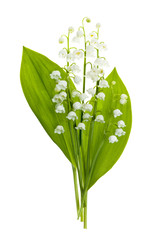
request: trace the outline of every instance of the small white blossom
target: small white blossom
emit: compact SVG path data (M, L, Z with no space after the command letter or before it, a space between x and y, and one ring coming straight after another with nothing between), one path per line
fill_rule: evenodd
M127 103L127 100L125 99L120 99L120 103L123 105Z
M74 29L71 25L68 29L69 34L70 33L73 33L74 31Z
M73 90L72 92L72 96L73 98L78 97L80 96L80 92L76 91L78 90Z
M107 81L105 80L101 80L99 83L99 87L102 88L109 88L109 85Z
M113 81L111 82L113 86L114 85L116 84L116 81Z
M67 57L67 53L66 49L62 49L59 53L59 57L62 58L66 58Z
M81 77L76 75L73 80L74 80L75 83L78 84L82 81Z
M60 37L59 39L59 43L62 44L64 43L64 37Z
M84 113L83 116L83 120L86 121L87 121L91 118L93 117L88 113Z
M119 142L118 141L118 140L116 136L114 135L113 135L109 137L109 143Z
M95 66L104 67L102 66L106 67L110 65L108 63L105 59L101 58L97 58L94 63Z
M101 26L100 22L99 24L98 22L96 25L96 28L100 28Z
M96 50L92 45L88 45L86 48L86 53L87 57L95 57L96 51Z
M122 112L118 109L117 109L113 111L114 118L115 118L122 115Z
M88 95L84 93L81 93L79 97L81 101L83 101L88 98Z
M103 115L97 115L95 119L96 122L105 123Z
M78 38L80 38L84 36L84 32L82 30L78 30L76 34Z
M58 103L62 103L64 99L65 100L67 96L67 93L63 91L61 92L60 93L55 95L52 99L53 102Z
M107 50L107 45L104 43L100 43L99 45L99 49L102 50Z
M74 61L75 57L73 54L74 53L71 53L67 54L67 61L70 62Z
M121 99L126 99L127 101L128 97L126 94L125 94L121 94Z
M123 131L123 129L119 128L115 130L115 135L117 135L119 137L123 135L125 135L125 133L127 132Z
M123 105L127 103L128 96L125 94L121 94L120 101L121 104Z
M91 44L93 45L94 49L94 50L99 49L100 48L100 44L97 39L93 38L92 40L91 38ZM97 49L95 49L95 48L96 48Z
M118 121L117 125L118 123L118 128L121 128L126 127L126 126L123 120L122 120Z
M93 108L94 107L90 104L88 104L84 103L83 105L82 103L82 111L86 112L85 111L91 112Z
M63 126L59 125L55 128L54 133L60 134L64 133L64 129Z
M89 94L93 97L95 95L96 89L94 88L90 88L87 90L88 94Z
M97 38L97 34L95 32L91 32L89 35L89 37L90 39Z
M79 66L76 64L74 64L70 66L66 69L69 71L72 71L74 73L79 73L81 71Z
M55 112L58 113L65 113L65 109L63 105L64 104L57 104L55 107Z
M55 88L56 93L57 92L60 92L62 90L66 90L67 86L67 82L64 80L60 80L62 81L59 81Z
M78 118L75 112L71 111L71 113L70 111L66 117L67 118L70 120L76 121L75 120L75 119L79 119Z
M104 100L105 98L105 94L102 92L101 92L97 94L96 97L101 100Z
M81 130L85 130L85 124L83 123L79 123L77 127L75 127L78 131L78 129Z
M79 102L75 102L73 105L73 107L74 111L79 110L83 109L82 108L82 104Z
M79 50L75 50L73 53L73 54L76 59L80 59L83 58L83 51Z
M52 79L59 80L61 77L61 75L59 71L53 71L50 75L51 80Z
M98 74L91 70L88 72L87 71L86 77L90 79L94 82L97 82L99 79Z

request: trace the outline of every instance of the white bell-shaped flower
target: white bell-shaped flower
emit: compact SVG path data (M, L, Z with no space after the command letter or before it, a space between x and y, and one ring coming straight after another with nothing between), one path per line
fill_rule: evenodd
M73 107L74 111L79 110L83 109L82 108L82 104L79 102L75 102L73 105Z
M74 29L71 25L68 29L69 34L70 33L73 33L74 31Z
M59 57L62 58L66 58L67 57L67 53L66 49L62 49L59 53Z
M95 57L96 51L97 50L93 47L95 46L89 45L86 47L86 53L87 57Z
M103 115L97 115L95 119L96 122L105 123Z
M79 97L81 93L79 91L75 90L73 90L71 95L72 95L73 98L78 97Z
M55 91L58 92L62 90L66 90L67 86L67 82L64 80L60 80L62 81L59 81L55 88Z
M85 124L83 123L79 123L77 127L74 127L78 130L85 130Z
M91 39L93 39L97 38L97 34L95 32L91 32L89 35L90 40Z
M72 65L67 68L68 71L72 71L74 73L79 73L81 70L79 66L76 64L74 64Z
M54 133L60 134L64 133L64 129L63 126L59 125L55 128Z
M81 50L75 50L73 53L73 54L76 60L77 58L78 60L82 58L83 58L83 51Z
M68 53L67 56L67 61L69 62L73 62L75 59L75 57L73 53Z
M128 97L126 94L121 94L120 98L122 99L126 99L127 101Z
M65 109L63 105L64 104L57 104L55 107L55 112L58 113L65 113Z
M75 83L78 84L82 81L81 77L77 75L76 75L73 80L74 80Z
M126 134L125 130L124 132L123 129L119 128L115 130L115 135L117 135L119 137Z
M94 63L95 66L101 67L105 67L109 66L108 62L104 59L102 58L97 58Z
M113 112L114 118L115 118L122 115L122 113L119 109L115 109Z
M86 77L90 79L94 82L97 82L99 79L98 74L95 72L91 70L88 72L87 71Z
M98 22L96 25L96 29L97 27L99 29L101 26L100 22L99 24Z
M76 121L75 120L75 119L79 119L78 118L75 112L73 111L71 111L71 113L70 111L66 117L67 118L70 120Z
M77 37L80 38L84 36L84 32L82 30L78 30L76 34Z
M52 79L59 80L61 77L61 73L58 71L53 71L50 75L51 80Z
M97 94L96 97L101 100L104 100L105 98L105 94L102 92L101 92Z
M97 87L104 88L109 88L109 85L107 81L106 80L102 80L99 82L99 86Z
M52 99L52 101L56 103L60 103L64 101L62 100L65 100L67 96L67 93L63 91L61 92L60 93L55 95Z
M111 135L109 138L109 143L119 142L118 141L118 140L116 136L115 135Z
M62 44L64 43L64 37L60 37L59 39L59 43Z
M86 121L87 121L91 118L93 117L88 113L84 113L83 116L83 120Z
M94 88L90 88L87 90L88 94L89 94L93 97L95 95L96 89Z
M118 128L121 128L126 127L126 126L123 120L122 120L118 121L117 125L118 123Z
M127 100L125 99L120 99L120 103L123 105L127 103Z
M81 101L83 101L88 98L88 95L84 93L81 93L79 97Z
M83 105L82 103L82 111L86 112L85 111L91 112L93 108L94 107L90 104L88 104L84 103Z

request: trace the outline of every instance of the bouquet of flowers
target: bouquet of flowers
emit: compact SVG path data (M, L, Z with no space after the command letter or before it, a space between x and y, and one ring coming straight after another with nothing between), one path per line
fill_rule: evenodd
M61 67L44 56L25 47L23 49L23 53L20 76L22 88L25 96L31 108L48 134L63 152L70 162L72 167L75 191L75 195L78 219L84 222L84 228L87 228L87 197L88 191L95 183L99 178L109 171L119 158L125 147L130 134L132 118L130 97L125 86L117 73L116 68L106 77L105 73L108 63L106 59L103 55L107 48L105 43L100 40L100 29L101 25L97 22L95 30L89 33L86 32L86 25L92 21L88 18L84 17L81 25L76 32L76 35L73 27L69 27L67 34L63 34L59 39L59 43L65 46L59 53L59 57L64 58L65 64ZM75 47L79 44L83 45L81 48ZM82 86L82 92L77 86ZM90 84L89 88L85 87Z

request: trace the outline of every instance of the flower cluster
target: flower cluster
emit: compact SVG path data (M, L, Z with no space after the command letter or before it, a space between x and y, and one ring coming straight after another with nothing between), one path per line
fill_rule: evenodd
M70 47L70 35L74 33L75 31L73 27L68 27L68 35L62 35L59 39L59 43L61 44L65 43L65 39L67 42L67 48L64 48L59 51L59 57L65 59L66 63L64 68L66 71L68 77L66 79L62 79L59 71L53 71L50 75L51 79L54 79L56 83L55 90L56 93L52 99L53 103L55 103L55 112L59 114L67 111L63 105L63 101L68 100L67 102L71 106L67 108L70 109L67 113L66 117L68 121L74 121L75 129L83 131L86 130L85 122L89 121L93 121L99 124L104 124L105 120L103 115L96 112L94 112L94 104L97 104L97 101L105 101L106 97L103 89L110 88L109 84L105 77L105 70L108 65L106 58L100 55L104 51L108 49L105 43L99 41L99 30L101 26L98 22L96 26L97 31L92 31L87 36L84 27L84 23L82 20L82 26L79 27L75 34L72 38L72 42L77 43L85 40L85 48L81 49L76 47ZM118 129L115 129L114 135L108 136L109 143L113 143L118 142L118 137L125 135L125 131L122 129L126 126L123 120L119 120L117 124ZM69 77L77 85L81 83L83 78L83 92L74 89L69 95L68 82ZM113 111L113 118L115 119L120 117L123 113L118 108ZM121 94L120 99L120 104L123 105L127 103L128 96L125 94ZM95 86L86 90L84 85L86 80L91 81ZM64 133L64 127L59 125L55 129L55 133L59 134ZM84 63L83 66L83 72L81 77L80 74L82 71L80 67L77 62L83 60ZM113 80L111 83L111 87L117 83ZM91 20L87 18L85 20L88 24ZM80 115L79 115L77 111L81 111ZM88 101L92 98L91 102ZM89 62L88 59L92 59ZM88 64L90 66L88 69ZM81 115L79 120L78 118Z

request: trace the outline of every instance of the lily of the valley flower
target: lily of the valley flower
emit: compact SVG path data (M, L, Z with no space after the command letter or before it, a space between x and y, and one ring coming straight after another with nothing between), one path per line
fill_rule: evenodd
M88 113L84 113L83 116L83 120L86 121L87 121L91 118L93 117Z
M78 30L76 34L77 37L80 38L84 36L84 32L82 30Z
M98 22L96 25L96 28L100 28L101 26L100 22L99 24Z
M59 57L62 58L66 58L67 57L67 53L66 49L62 49L59 53Z
M90 88L87 90L88 94L89 94L93 97L95 95L96 89L94 88Z
M52 79L59 80L61 77L61 75L59 71L53 71L50 75L51 80Z
M73 53L73 54L76 59L80 59L83 58L83 51L79 50L75 50Z
M95 72L91 70L88 72L87 71L86 77L90 79L94 82L97 82L99 79L98 74Z
M113 112L114 118L115 118L122 115L122 113L119 109L115 109Z
M67 93L63 91L61 92L60 93L55 95L52 99L53 102L58 103L62 103L64 99L65 100L67 96Z
M78 84L82 81L81 77L76 75L73 80L74 80L75 83Z
M123 105L127 103L128 96L125 94L121 94L120 101L121 104Z
M54 133L60 134L64 133L64 129L63 126L59 125L55 128Z
M125 133L127 132L123 131L123 129L119 128L115 130L115 135L117 135L119 137L123 135L125 135Z
M73 111L71 111L71 113L70 111L66 117L67 118L70 120L76 121L75 120L75 119L79 119L78 118L75 112Z
M63 105L64 104L57 104L55 107L55 112L58 113L65 113L65 109Z
M95 32L91 32L89 35L90 40L91 39L93 39L97 38L97 34Z
M62 44L64 43L64 37L60 37L59 39L59 43Z
M79 73L81 71L79 66L76 64L74 64L70 66L66 69L69 71L72 71L74 73Z
M73 90L72 92L72 96L73 98L78 97L79 97L81 93L76 90Z
M100 43L99 45L99 49L102 50L106 51L107 49L107 45L104 43Z
M118 128L121 128L126 127L126 126L123 120L122 120L118 121L117 125L118 123Z
M93 108L94 107L90 104L88 104L84 103L83 105L82 103L82 111L86 112L85 111L91 112Z
M78 130L85 130L85 124L83 123L79 123L77 127L74 127Z
M96 50L92 45L88 45L86 48L86 53L87 57L95 57L96 51Z
M107 81L105 80L101 80L99 83L99 87L102 88L109 88L109 85Z
M68 29L69 34L70 33L73 33L74 31L74 29L71 25Z
M55 88L56 93L57 92L60 92L62 90L66 90L67 86L67 82L64 80L60 80L62 81L59 81Z
M104 100L105 98L105 94L102 92L101 92L97 94L96 97L101 100Z
M97 115L95 119L96 122L105 123L103 115Z
M107 67L108 65L108 63L105 59L101 58L97 58L94 62L95 67L96 66L103 67Z
M79 97L81 101L83 101L88 98L88 95L84 93L81 93Z
M75 102L73 105L73 107L74 111L79 110L83 109L82 108L82 104L79 102Z
M115 135L111 135L109 138L109 143L119 142L118 141L118 140L116 136Z
M67 56L67 61L69 62L73 62L75 58L74 54L72 53L68 53Z

